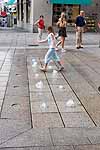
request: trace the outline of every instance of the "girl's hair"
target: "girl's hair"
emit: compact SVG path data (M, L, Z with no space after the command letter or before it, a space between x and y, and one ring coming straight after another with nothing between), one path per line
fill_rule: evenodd
M40 15L40 18L44 18L44 16L42 15Z
M61 14L61 18L65 18L65 13L63 11Z
M54 31L53 27L51 26L49 26L47 30L50 32L55 34Z

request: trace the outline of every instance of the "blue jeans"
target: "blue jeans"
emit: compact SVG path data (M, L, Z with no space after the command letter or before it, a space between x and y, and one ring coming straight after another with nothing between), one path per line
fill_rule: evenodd
M56 52L54 48L50 48L45 56L45 64L47 64L51 61L50 60L58 61L56 62L60 61L60 59Z

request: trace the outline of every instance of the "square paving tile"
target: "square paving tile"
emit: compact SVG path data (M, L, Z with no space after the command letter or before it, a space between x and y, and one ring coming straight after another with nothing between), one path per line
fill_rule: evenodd
M6 89L6 86L2 86L2 88L0 85L0 94L3 90L5 93Z
M59 114L57 113L42 113L40 114L32 114L33 127L36 128L46 128L59 127L63 127L63 123L62 122Z
M76 150L100 150L100 145L84 145L80 146L76 146L75 149Z
M100 136L91 136L89 137L88 137L92 144L100 144Z
M0 108L2 106L3 100L4 99L0 99Z
M74 150L73 146L55 146L55 150Z
M81 103L80 102L74 93L72 92L74 91L69 91L65 92L67 91L63 92L59 92L55 91L57 92L53 91L53 93L57 102L58 101L62 102L60 101L64 102L62 101L66 102L70 100L74 101L75 105L78 105L76 104L81 105Z
M73 136L69 134L68 133L66 130L66 128L61 128L61 130L60 130L56 128L54 129L50 129L51 134L53 141L54 145L59 146L63 145L64 146L69 145L73 145L86 144L90 144L89 139L88 141L87 137L82 137L82 135L78 136L75 135Z
M7 97L6 95L3 105L3 107L1 115L2 118L6 118L20 120L26 121L24 120L30 121L30 110L29 101L29 97L23 97L13 96L9 96Z
M7 88L6 95L17 96L28 96L29 95L28 91L28 87L26 86L27 87L22 86L24 87L21 87L17 86L19 87L13 86L14 87L10 86Z
M74 103L74 104L72 104L72 107L71 104L69 103L70 104L70 106L67 106L68 104L67 103L68 101L64 101L63 102L62 101L60 102L60 101L57 101L57 104L60 111L60 112L69 112L70 113L70 112L73 112L74 113L74 112L85 112L85 109L83 108L84 107L78 104L76 104ZM69 102L70 102L70 101ZM74 102L74 101L73 101Z
M55 69L47 72L46 73L47 79L55 79L55 78L60 80L62 78L63 80L63 77L61 73L55 71ZM54 72L55 72L55 73L54 74Z
M75 113L77 112L73 113L61 113L63 119L66 127L88 127L86 128L94 127L95 126L91 119L89 117L85 112L81 113L83 112L79 113Z
M3 99L5 94L5 91L1 91L3 92L0 92L0 99Z
M4 82L0 82L0 86L3 87L4 87L8 84L7 83L5 80Z
M0 82L7 82L8 81L8 77L0 77Z
M73 90L69 87L70 86L66 84L66 85L61 86L63 85L50 85L53 92L55 93L64 94L66 92L71 92Z
M44 92L38 91L40 92L30 92L30 101L33 102L37 102L41 101L43 102L46 101L44 102L50 101L54 101L53 97L51 93L52 92Z
M0 147L5 148L9 148L14 147L12 148L21 147L26 147L30 146L30 147L34 146L41 147L46 146L50 147L48 146L53 146L52 143L51 137L50 136L49 129L32 129L28 130L22 134L19 134L21 135L14 137L16 138L11 138L13 139L9 140L3 144L1 145L0 146Z
M22 122L17 120L4 119L0 119L0 149L2 147L1 144L1 143L5 142L10 139L11 139L17 135L19 135L19 134L24 132L30 129L31 128L31 124L26 122Z
M51 84L56 85L63 85L63 87L66 83L66 81L62 78L55 78L51 79L49 78L48 80L50 85L53 85Z
M43 83L43 81L41 86L40 82L42 81L38 81L37 83L32 85L30 84L29 86L30 92L50 92L50 89L48 85Z
M56 104L54 102L46 101L47 102L43 101L45 102L31 102L31 109L32 113L43 113L54 112L58 112Z

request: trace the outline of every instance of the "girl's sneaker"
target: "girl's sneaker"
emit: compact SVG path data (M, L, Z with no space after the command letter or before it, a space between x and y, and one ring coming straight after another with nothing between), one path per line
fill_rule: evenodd
M60 71L64 70L64 67L62 66L60 67L59 67L58 71Z
M64 53L66 52L66 50L62 48L61 52Z
M57 46L55 49L57 52L59 50Z

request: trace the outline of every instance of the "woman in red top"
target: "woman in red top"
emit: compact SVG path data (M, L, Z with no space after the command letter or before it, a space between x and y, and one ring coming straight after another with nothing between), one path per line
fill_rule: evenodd
M45 28L44 21L44 16L42 14L39 19L39 20L36 21L35 24L36 25L38 26L38 40L41 40L42 39L43 29Z

